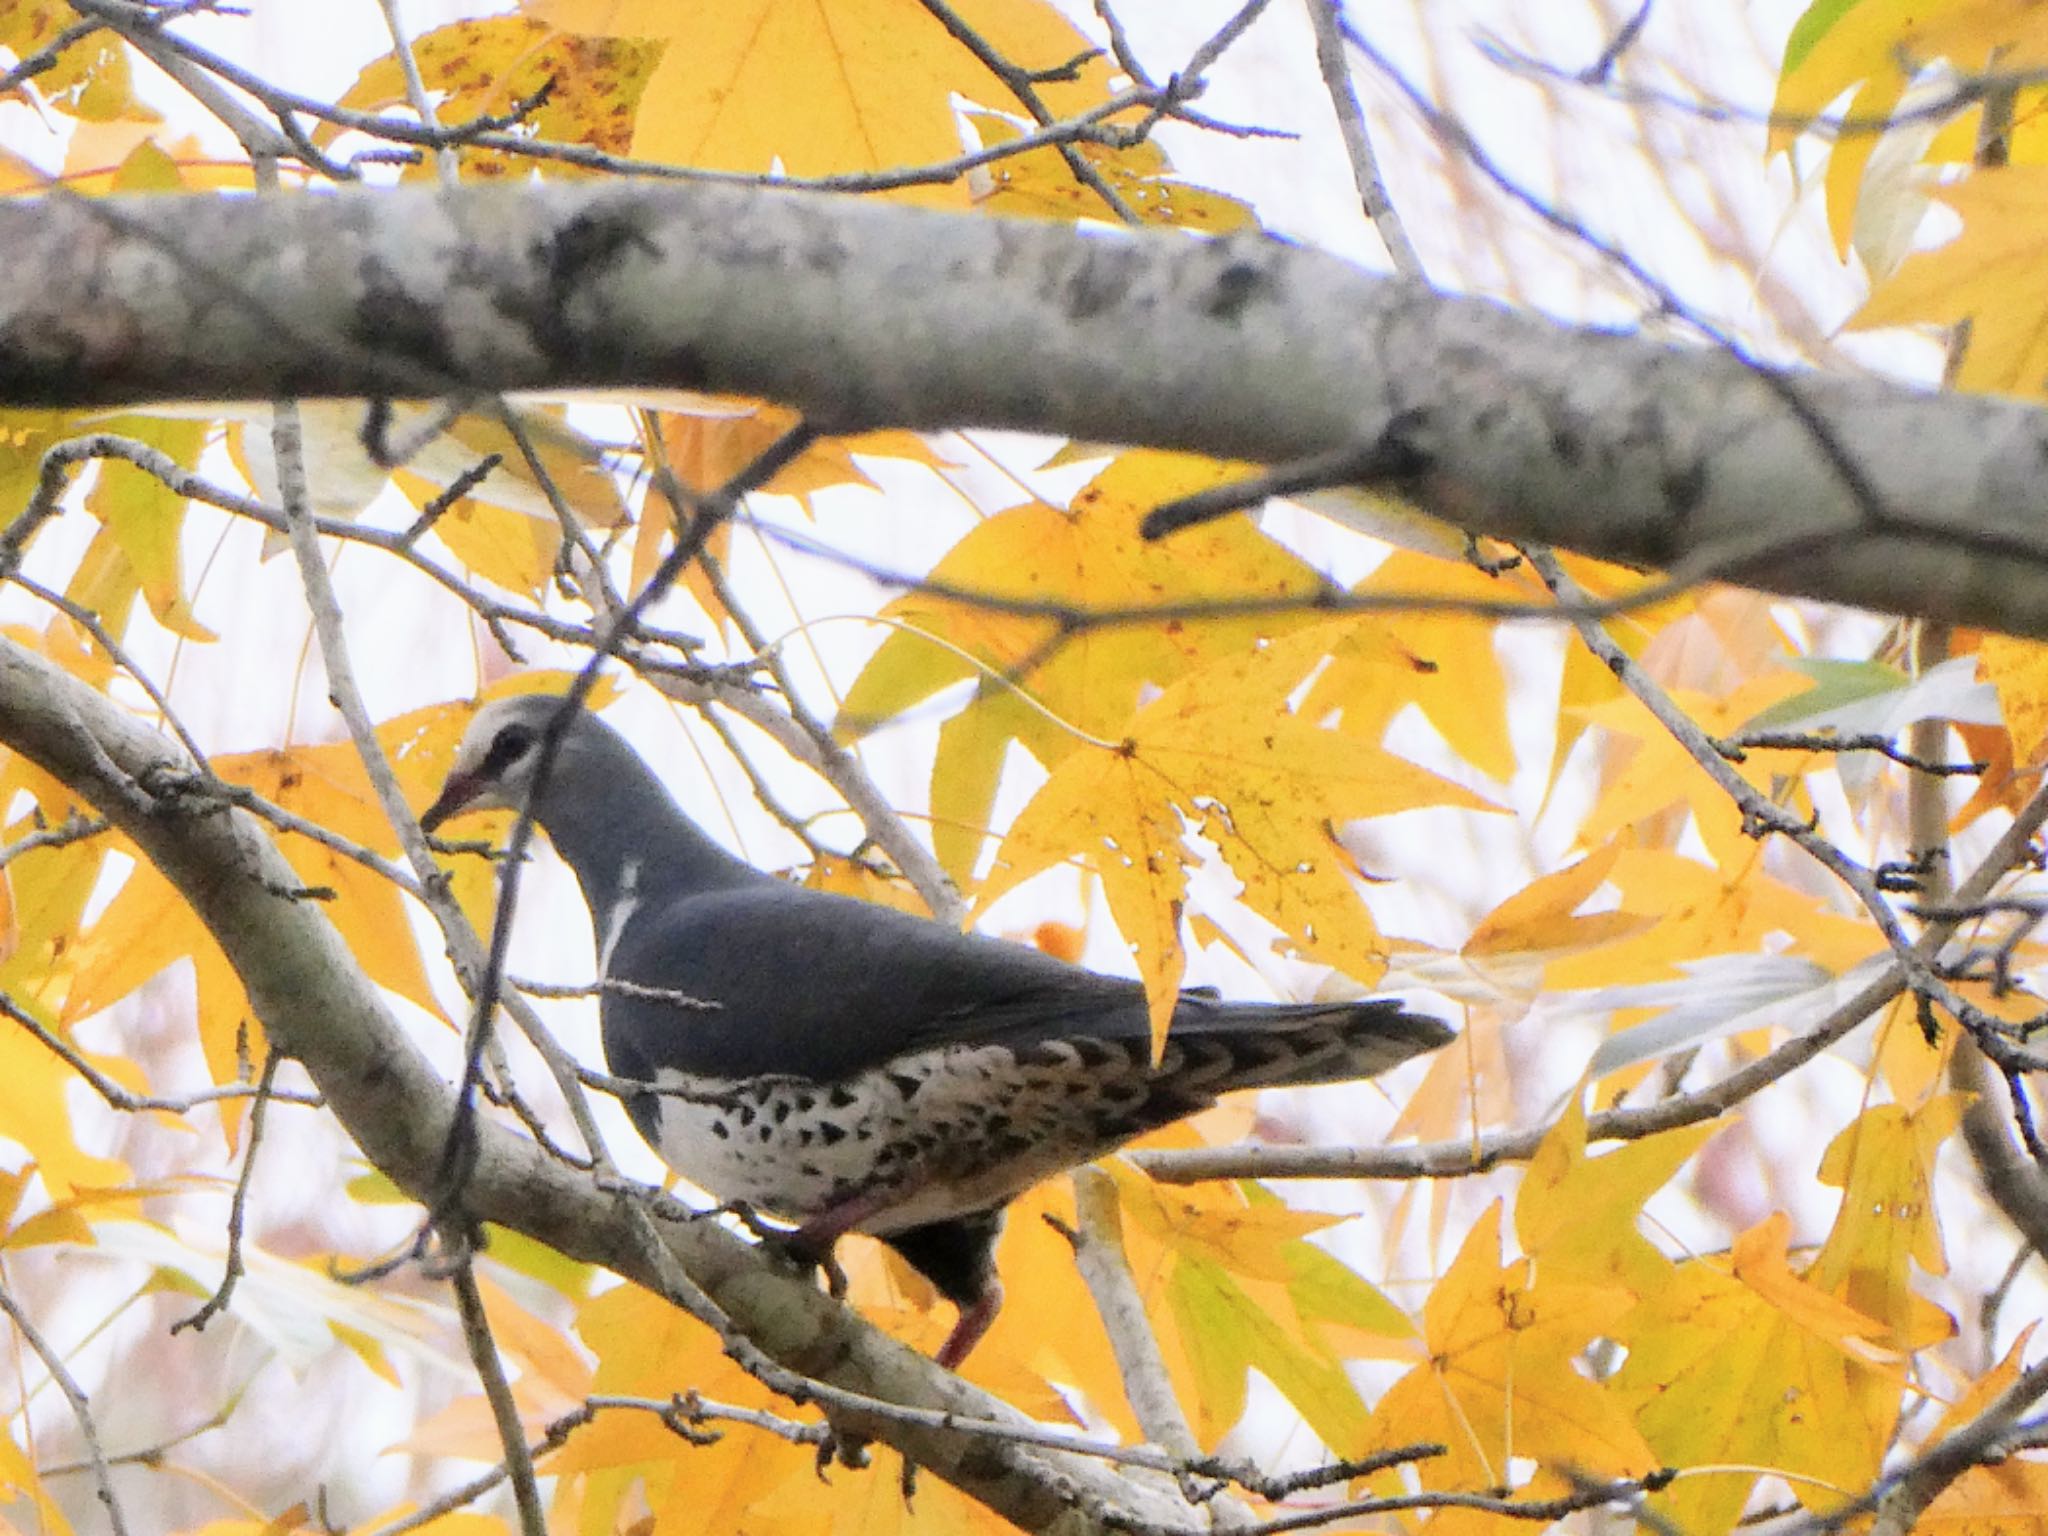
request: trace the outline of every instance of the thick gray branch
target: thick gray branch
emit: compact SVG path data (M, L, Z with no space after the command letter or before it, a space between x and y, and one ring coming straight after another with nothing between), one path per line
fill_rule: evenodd
M303 1063L350 1134L374 1164L417 1198L428 1195L453 1110L453 1092L409 1042L316 902L289 900L298 879L257 822L240 811L165 790L160 774L190 767L172 743L27 650L0 639L0 742L39 764L107 814L179 889L227 952L272 1043ZM807 1283L768 1266L748 1246L711 1222L664 1224L663 1236L692 1279L769 1354L808 1377L890 1402L980 1420L1021 1423L1010 1409L863 1324ZM840 1429L885 1441L1028 1531L1200 1530L1180 1506L1096 1463L1063 1452L879 1416L837 1414ZM503 1127L485 1122L466 1201L470 1212L659 1289L636 1210Z
M603 385L676 386L756 394L796 404L828 428L1003 426L1281 463L1356 451L1430 509L1471 530L1855 604L2048 636L2048 414L2014 401L1928 395L1878 381L1760 371L1725 353L1579 329L1370 274L1318 253L1253 239L1210 241L958 216L769 189L634 184L347 193L287 199L20 200L0 205L9 281L0 287L0 404L93 405L166 398L386 395Z

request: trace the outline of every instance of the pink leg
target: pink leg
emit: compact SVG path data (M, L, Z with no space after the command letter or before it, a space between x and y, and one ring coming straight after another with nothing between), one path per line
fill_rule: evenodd
M885 1191L872 1189L852 1195L803 1221L788 1238L791 1244L806 1251L828 1251L839 1238L913 1193L915 1186Z
M992 1325L1002 1305L1003 1291L999 1281L991 1279L985 1290L971 1305L962 1308L954 1329L935 1356L936 1363L947 1369L957 1369Z

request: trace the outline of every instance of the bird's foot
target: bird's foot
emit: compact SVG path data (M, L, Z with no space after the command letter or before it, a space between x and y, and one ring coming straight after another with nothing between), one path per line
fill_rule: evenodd
M866 1468L872 1463L868 1448L872 1442L866 1437L841 1431L837 1427L827 1424L823 1437L817 1443L816 1474L820 1481L829 1481L827 1474L836 1464L859 1470Z
M848 1289L848 1277L836 1259L833 1246L829 1241L821 1248L800 1229L792 1231L784 1229L761 1234L761 1244L783 1262L805 1274L816 1272L823 1277L829 1294L836 1300L844 1300Z
M726 1202L708 1214L731 1214L752 1235L763 1250L777 1260L803 1274L822 1273L829 1293L836 1299L844 1299L848 1286L847 1276L834 1257L835 1234L820 1234L808 1224L793 1229L768 1222L751 1205L741 1201Z

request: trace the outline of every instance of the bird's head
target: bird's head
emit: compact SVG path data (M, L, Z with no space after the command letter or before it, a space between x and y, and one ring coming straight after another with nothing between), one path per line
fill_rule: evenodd
M552 726L563 733L565 748L586 716L579 709L557 725L564 701L557 695L530 693L496 699L477 712L461 739L439 797L420 817L421 827L430 833L456 815L471 811L522 807L528 801L544 738Z

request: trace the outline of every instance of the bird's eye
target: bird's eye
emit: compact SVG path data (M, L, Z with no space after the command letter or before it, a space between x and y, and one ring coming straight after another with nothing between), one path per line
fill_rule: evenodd
M537 740L536 733L525 725L510 725L499 731L492 741L479 772L486 778L498 776L529 752Z

